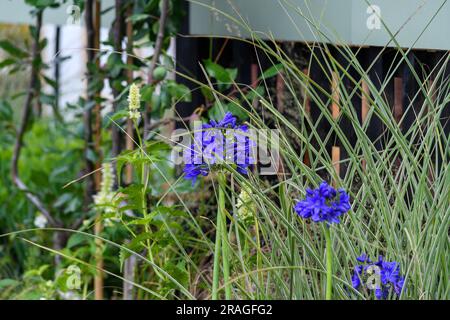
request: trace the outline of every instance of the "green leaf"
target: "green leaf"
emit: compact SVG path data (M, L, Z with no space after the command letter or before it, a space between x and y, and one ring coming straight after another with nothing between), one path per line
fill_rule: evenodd
M0 69L1 69L14 64L15 63L17 62L13 59L11 58L7 58L9 59L6 59L1 62L0 63Z
M86 237L81 234L73 234L69 239L66 246L69 250L70 249L86 241Z
M40 102L44 105L49 105L51 106L55 104L55 97L54 95L50 95L43 93L41 93L39 97Z
M141 89L141 100L147 102L151 102L152 96L154 92L154 86L150 85L144 85Z
M277 75L282 69L283 65L281 63L273 66L264 71L262 75L258 78L258 80L267 79Z
M1 280L0 281L0 289L7 287L10 287L19 285L20 283L19 281L12 279L3 279Z
M52 7L59 6L59 4L54 0L27 0L25 1L28 5L33 6L39 8Z
M8 101L4 100L0 100L0 120L9 121L11 121L13 117L13 113L11 104Z
M237 69L227 69L215 63L210 60L205 60L204 62L206 70L209 76L216 79L219 83L224 84L228 84L232 83L235 79L237 75Z
M172 98L178 101L186 102L190 102L192 98L190 89L186 86L182 84L179 84L174 81L168 81L167 83L167 87L168 91Z
M151 17L149 14L135 14L127 18L127 21L136 22L143 21L141 20L146 20Z
M106 126L109 126L112 121L117 122L117 120L128 117L128 110L124 109L120 110L108 117L107 116Z
M73 195L70 193L64 193L60 196L59 196L53 205L54 205L54 207L58 208L63 206L72 199Z
M141 233L133 239L128 243L123 245L123 246L132 251L137 252L141 250L144 247L143 242L154 237L155 236L151 233ZM127 258L131 256L132 253L122 248L121 249L119 255L120 264L121 270L123 265L123 264Z
M6 40L2 40L1 42L0 40L0 48L16 58L24 58L28 57L28 53L15 46L10 42Z
M223 118L226 112L230 112L241 120L245 120L249 118L247 112L240 107L238 103L232 103L234 102L227 103L223 103L215 102L213 106L208 111L208 116L209 118L217 121Z

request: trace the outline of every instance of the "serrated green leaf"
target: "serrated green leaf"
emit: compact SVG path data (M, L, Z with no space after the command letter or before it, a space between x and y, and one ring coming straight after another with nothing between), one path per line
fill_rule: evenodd
M24 58L28 57L28 53L27 53L21 49L13 45L10 41L5 40L1 40L3 41L0 41L0 48L16 58Z

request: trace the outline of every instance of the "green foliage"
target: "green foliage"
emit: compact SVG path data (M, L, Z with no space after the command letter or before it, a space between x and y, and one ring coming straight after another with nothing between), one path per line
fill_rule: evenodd
M133 64L124 63L120 55L108 52L97 52L97 58L108 55L105 65L99 68L93 61L87 66L92 76L88 90L90 96L102 89L107 78L115 92L116 111L102 118L101 139L101 155L86 146L81 117L98 103L103 107L112 101L97 97L90 101L83 98L67 108L77 114L73 121L61 122L54 112L52 116L32 114L25 136L19 166L21 176L32 193L51 209L51 214L68 226L79 220L78 229L62 234L68 238L64 248L53 249L55 230L43 229L34 230L35 218L41 214L12 183L10 166L16 133L18 107L10 95L0 100L0 292L0 297L7 299L66 299L73 291L70 287L73 265L80 269L81 290L75 292L76 297L90 299L99 251L104 259L106 298L120 298L126 260L135 257L135 274L131 281L134 287L133 297L139 299L209 299L212 293L214 238L217 233L216 217L219 198L225 233L221 233L227 259L218 268L229 273L229 283L219 282L218 297L225 297L225 287L232 288L227 294L236 299L323 299L326 289L324 254L325 241L319 228L297 218L292 208L296 199L303 197L307 187L315 186L324 178L346 189L351 196L352 208L341 224L331 226L334 268L333 294L336 299L372 299L370 292L359 293L351 289L351 273L357 257L363 252L374 258L381 254L389 260L399 261L407 285L401 299L446 299L449 292L449 244L448 240L450 183L449 176L449 138L444 135L440 117L448 101L448 79L442 82L433 94L424 82L418 84L426 94L423 112L406 134L392 114L384 92L379 90L359 64L353 50L346 47L338 48L356 70L355 90L350 90L341 78L339 83L342 99L340 121L345 120L355 133L358 143L350 143L348 135L333 117L328 107L333 95L312 82L292 60L275 44L269 44L253 34L255 46L273 62L273 66L264 71L253 88L236 83L237 69L223 67L212 58L203 61L206 83L193 79L200 87L205 99L205 118L219 120L228 110L255 129L278 129L280 133L279 149L284 171L275 177L260 176L256 170L243 177L231 167L221 178L220 187L214 172L194 186L183 178L171 161L171 146L162 141L163 131L158 128L144 133L142 120L129 121L127 95L130 87L125 72L147 70L148 59L133 58ZM167 54L170 36L175 34L181 18L180 1L170 1L170 13L161 56L151 84L139 77L133 80L141 87L141 113L150 117L151 124L163 122L178 103L192 101L190 89L166 76L174 67L174 62ZM117 178L110 203L86 205L83 182L85 158L96 162L102 156L115 167ZM128 21L133 22L133 47L154 46L159 28L160 0L137 0ZM369 118L377 116L386 128L386 148L377 149L354 110L352 98L361 91L360 79L367 81L371 94L367 98L371 106ZM11 75L34 64L39 70L39 85L55 86L54 80L43 74L47 66L39 58L26 65L19 60L30 57L25 46L2 39L0 48L7 54L0 67ZM288 108L300 116L293 121L276 107L266 81L281 73L287 93L295 96ZM134 150L125 150L112 159L110 130L111 126L120 126L120 132L133 132ZM332 131L320 138L319 125L306 112L304 99L296 94L299 87L314 102ZM336 174L328 145L338 139L345 157L346 174L341 177ZM323 70L327 74L338 71L349 77L348 71L325 48ZM27 0L35 12L62 3L49 0ZM34 99L45 106L54 105L54 96L40 92ZM105 228L94 237L92 228L100 220ZM242 21L233 21L245 30L246 26ZM46 46L46 41L40 41L40 51ZM30 34L35 37L36 30L30 27ZM305 155L310 159L309 165L304 164Z
M204 64L209 77L214 78L217 82L217 87L220 92L224 91L230 88L237 75L237 69L225 68L216 63L215 63L208 59L204 61Z

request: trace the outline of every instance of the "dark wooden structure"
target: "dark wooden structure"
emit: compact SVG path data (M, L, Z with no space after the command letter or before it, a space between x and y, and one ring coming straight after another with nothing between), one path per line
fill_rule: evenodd
M391 77L383 91L396 119L400 124L403 132L406 136L408 131L416 120L425 98L419 87L418 80L430 79L430 84L436 76L436 70L445 65L443 74L439 78L443 83L442 87L448 87L447 97L450 93L450 69L449 52L443 51L411 50L407 55L408 62L399 63L402 55L398 54L398 49L394 48L367 47L353 49L361 66L366 70L372 82L379 90L385 81L387 76ZM210 45L215 58L220 51L219 63L224 66L238 68L238 77L237 82L250 85L257 79L260 65L264 68L273 65L263 54L258 54L252 45L241 41L221 38L211 39L203 37L184 37L190 33L187 15L176 44L177 50L177 70L182 73L186 73L197 79L204 79L199 63L210 56ZM387 133L381 120L376 116L372 116L366 132L378 149L382 149ZM322 62L319 58L306 67L312 79L329 92L333 90L333 83L320 67ZM196 108L204 103L202 96L196 89L191 103L180 103L176 108L181 117L189 116ZM351 100L361 122L366 119L368 104L360 94L354 94ZM339 125L347 134L347 138L352 145L356 144L356 136L350 123L345 117L341 117ZM450 137L450 102L441 116L441 121L446 137ZM356 70L340 55L338 50L332 48L334 57L344 66L348 67L350 75L357 76ZM320 117L320 110L312 101L308 107L314 124ZM331 128L328 121L322 120L317 129L321 137L325 137ZM185 84L193 90L198 86L180 76L176 76L178 81ZM278 94L282 94L282 81L275 81L271 84L277 89ZM344 78L345 85L351 91L353 85L349 79ZM338 150L332 147L339 147L339 142L330 142L330 150ZM338 152L335 156L342 159L346 158L344 151ZM282 98L273 100L282 105ZM400 66L393 72L392 67L398 64ZM321 98L325 103L327 98L324 94ZM418 75L420 79L416 79L412 70ZM189 9L187 2L185 8L188 13Z

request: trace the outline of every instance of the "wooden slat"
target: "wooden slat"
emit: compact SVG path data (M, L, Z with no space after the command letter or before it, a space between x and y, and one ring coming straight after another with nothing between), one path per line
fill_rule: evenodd
M102 271L104 269L103 248L104 244L100 238L95 238L95 244L96 248L95 253L96 267L97 271L94 280L94 295L96 300L104 300L104 275ZM100 158L95 165L96 170L94 177L95 179L96 191L100 190L101 175L101 171L100 171L102 159L101 150L101 133L102 129L101 104L97 102L94 108L95 123L94 124L94 143L96 152ZM94 50L100 50L101 11L101 0L95 0L92 4L91 10L93 11L92 23L94 30ZM100 237L103 230L103 225L100 213L95 217L94 234ZM98 57L95 62L97 68L100 68L100 60ZM101 93L97 92L95 97L100 98Z
M284 110L284 100L285 84L284 80L281 74L279 72L276 78L276 94L277 108L282 114Z
M134 295L134 287L130 283L134 281L135 268L136 262L136 257L132 255L125 259L123 266L123 276L126 281L123 282L123 300L132 300ZM133 65L133 24L131 20L128 20L126 26L127 48L127 65ZM127 122L126 148L128 150L134 150L134 126L132 120L128 118ZM128 185L133 182L133 167L129 162L126 166L125 175L125 183ZM132 69L127 69L127 81L128 85L132 84L134 80L134 73ZM129 18L133 12L133 6L129 5L127 15Z
M436 88L437 87L433 87L434 85L434 78L432 77L431 76L428 82L429 84L429 95L431 96L431 100L434 104L435 103L437 99Z
M132 66L133 62L133 26L132 21L128 21L126 26L127 46L127 64ZM134 150L134 129L133 122L130 118L127 121L127 125L126 150ZM125 172L125 184L132 184L133 174L133 167L131 164L127 164ZM130 86L134 80L134 74L132 69L127 69L127 82ZM128 12L128 16L132 15L133 6L129 6Z
M258 82L259 72L258 64L252 62L250 70L251 83L251 87L254 89L258 86ZM258 107L258 99L255 97L252 102L252 106L254 110L255 109Z
M337 120L339 118L340 112L339 102L340 102L339 79L339 75L334 72L332 74L332 83L331 87L332 93L332 104L331 108L333 120ZM337 177L340 177L340 147L335 144L332 148L332 163L334 167ZM333 182L334 187L337 187L337 182L335 179Z
M361 115L362 123L364 124L367 118L367 117L369 110L369 105L368 98L370 94L367 82L363 79L361 84L361 88L362 92L361 91L362 96L361 103Z
M332 163L336 173L337 173L338 178L340 175L340 147L336 146L333 146L332 149ZM335 187L337 187L337 185L336 181L333 181L334 188Z
M258 84L258 79L259 69L257 64L256 63L252 63L254 64L251 64L251 86L254 88L256 88Z
M403 115L403 79L400 77L395 77L394 80L394 117L397 123L399 123Z
M339 101L339 77L334 71L332 74L332 108L331 106L332 116L335 121L339 116L340 112Z
M305 88L304 98L305 114L309 117L311 113L311 109L310 98L306 89ZM307 76L307 81L308 81L307 85L309 88L309 81L310 79L309 70L310 69L307 68L303 69L303 73Z

